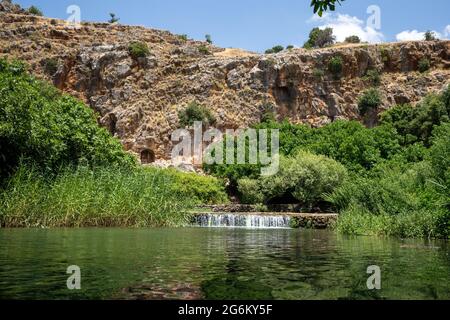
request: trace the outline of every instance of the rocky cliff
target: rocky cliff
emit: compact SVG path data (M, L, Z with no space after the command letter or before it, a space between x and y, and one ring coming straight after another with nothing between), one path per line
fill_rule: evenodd
M262 114L271 108L279 119L287 118L293 122L319 126L338 119L358 119L357 100L363 91L372 85L365 75L371 69L378 69L382 76L379 88L383 95L383 109L402 103L415 103L428 93L440 91L450 80L450 41L410 42L375 45L351 45L311 51L296 49L270 55L260 55L239 50L221 49L202 42L194 41L167 32L140 27L101 23L83 23L79 29L68 27L65 21L34 16L3 1L0 5L0 57L18 58L28 62L33 73L52 82L60 89L83 100L99 113L99 122L120 139L126 149L139 154L144 151L160 158L168 157L172 148L170 138L172 131L178 127L178 111L194 100L209 108L216 115L218 128L240 128L259 122ZM150 55L145 58L133 59L128 50L131 41L146 42L150 49ZM328 71L328 60L339 55L344 62L342 73L337 77ZM431 62L430 72L418 73L418 64L423 57Z

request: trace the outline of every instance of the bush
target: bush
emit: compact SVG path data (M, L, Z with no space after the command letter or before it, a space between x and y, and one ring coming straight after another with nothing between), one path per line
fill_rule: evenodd
M106 130L98 126L94 112L82 103L73 98L63 94L53 87L34 78L25 72L25 65L17 62L9 63L4 60L0 60L0 175L2 179L14 172L20 161L32 164L41 170L48 172L57 172L62 166L73 165L85 162L93 166L102 165L133 166L135 162L133 157L127 154L118 140L112 138Z
M261 202L261 200L266 203L279 200L294 198L302 204L311 207L323 201L326 194L331 192L342 183L347 174L346 169L340 164L333 160L323 156L319 156L304 152L300 152L295 156L287 158L282 157L280 163L280 170L276 175L269 177L261 177L255 180L244 179L239 181L239 190L242 195L242 199L250 203Z
M210 53L210 52L207 46L202 45L201 44L198 48L199 53L206 55L209 55Z
M437 40L437 39L434 32L432 31L427 31L424 36L424 40L427 41L433 41Z
M423 73L429 70L431 66L431 63L429 59L427 58L423 58L419 61L418 66L418 70L422 73Z
M357 44L361 42L361 40L358 36L354 35L352 36L350 36L345 39L345 42L350 43Z
M358 106L359 112L361 116L364 116L368 113L373 110L377 110L379 106L380 106L382 102L381 99L381 95L380 93L377 89L373 88L364 92L362 96L358 99Z
M186 109L180 111L178 115L179 119L179 122L182 127L188 127L193 125L197 121L203 122L203 125L207 127L208 126L212 125L216 122L215 118L209 110L203 106L195 102L191 102Z
M178 35L178 38L183 41L187 41L188 40L188 36L185 34L181 34L183 35Z
M206 36L205 34L205 41L210 44L212 44L213 43L211 35L207 34Z
M33 5L34 6L31 6L28 10L29 13L33 15L39 16L43 16L43 12L40 9Z
M56 59L52 58L45 58L41 63L43 67L45 72L49 75L52 76L57 72L58 68L58 62Z
M308 41L304 44L304 48L308 49L309 48L322 48L324 47L333 45L335 41L335 37L333 35L333 29L331 28L327 28L322 30L316 27L311 30Z
M168 170L164 173L169 175L173 180L171 189L177 194L181 194L183 198L192 200L196 204L219 204L228 203L228 197L225 191L225 188L222 182L216 178L207 176L203 176L193 173L185 173L175 170Z
M294 49L294 46L292 45L288 45L286 48L286 50L290 50Z
M284 50L284 47L280 45L279 45L272 47L272 48L265 51L266 54L271 54L278 53Z
M338 56L334 56L336 57L331 58L329 62L328 63L328 70L333 74L335 78L339 78L343 70L343 61L342 57Z
M142 42L133 42L129 44L128 50L130 54L134 59L147 57L150 53L150 51L147 44Z
M365 78L367 80L374 86L379 86L381 83L381 76L378 70L374 69L372 69L367 71Z

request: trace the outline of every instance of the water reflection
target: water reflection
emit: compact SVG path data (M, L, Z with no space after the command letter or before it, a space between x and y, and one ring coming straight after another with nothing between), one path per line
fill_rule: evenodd
M339 236L329 231L292 230L286 229L272 230L218 229L189 228L185 229L80 229L50 230L0 230L0 298L27 299L197 299L435 299L450 299L450 262L448 242L403 240L362 237L351 238ZM66 287L66 267L73 264L80 266L82 275L82 291L69 291ZM366 270L369 265L379 265L382 271L382 289L378 291L368 291L366 285L367 275Z

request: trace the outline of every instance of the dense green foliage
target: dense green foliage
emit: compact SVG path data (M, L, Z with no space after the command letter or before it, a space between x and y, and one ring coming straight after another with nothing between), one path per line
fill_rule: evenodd
M149 55L150 53L150 51L147 44L142 42L135 42L137 41L130 43L128 49L131 56L135 59L139 58L143 58Z
M315 48L321 48L333 45L336 39L333 35L333 31L332 28L329 28L321 29L317 27L311 30L309 35L309 39L305 42L304 47L304 48L308 49Z
M216 122L216 120L212 113L205 107L201 105L194 101L189 104L186 109L181 110L178 115L179 117L179 122L182 127L186 127L191 126L197 121L203 122L203 125L207 127L207 126L212 125Z
M243 179L239 180L239 190L242 195L244 202L255 204L256 203L267 203L279 201L286 199L295 199L306 207L312 207L323 202L326 194L331 192L343 182L346 176L347 172L344 166L335 161L324 156L319 156L303 152L301 152L291 157L282 157L280 163L280 170L276 175L268 177L261 177L257 179Z
M131 156L124 152L119 141L111 137L108 132L97 125L96 118L92 110L73 98L62 94L54 88L28 75L23 64L18 62L10 63L0 59L0 176L3 180L16 169L20 161L24 163L31 163L38 168L49 173L56 173L61 167L85 163L93 166L114 165L122 167L130 167L134 165L134 160Z
M315 129L302 125L270 121L257 125L256 128L280 129L280 150L282 157L279 174L269 178L259 177L259 165L221 165L207 167L210 173L228 179L231 185L237 185L240 197L246 202L269 202L283 200L322 206L332 202L335 209L342 213L337 227L340 232L355 234L375 234L408 237L449 237L450 219L450 86L441 95L429 95L415 107L407 105L396 106L382 114L380 126L368 129L356 121L337 121L323 127ZM327 184L326 179L331 173L324 167L314 172L304 159L305 151L333 159L343 165L348 171L348 178L339 179L339 183ZM300 173L315 172L311 176L312 185L304 185ZM325 182L330 188L324 192L320 182ZM293 185L301 189L305 193L294 193ZM374 107L378 103L368 103L365 107ZM304 198L302 194L311 195L312 199ZM372 102L372 98L366 100Z
M380 92L376 89L372 88L362 93L358 100L358 108L360 115L364 116L365 115L371 111L375 110L379 109L378 108L381 104L381 96Z
M395 128L399 135L402 145L409 145L418 142L422 143L428 147L431 145L431 139L434 127L450 121L450 87L441 95L429 95L420 103L415 107L408 105L402 105L396 106L381 115L381 124L390 125Z

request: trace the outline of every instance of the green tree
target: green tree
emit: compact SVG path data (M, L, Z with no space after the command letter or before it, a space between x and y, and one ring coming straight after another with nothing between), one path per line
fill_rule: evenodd
M335 41L335 37L333 35L333 29L331 28L320 29L316 27L312 29L309 35L309 38L305 44L304 43L304 48L322 48L328 46L333 45Z
M114 13L110 13L109 16L110 14L110 19L107 21L112 24L113 24L119 21L121 19L115 16L117 15Z
M437 39L435 33L433 31L427 30L429 31L425 32L424 39L426 41L433 41Z
M211 35L207 34L206 36L205 34L205 39L207 43L212 44L213 43Z
M43 12L37 7L33 5L34 6L31 6L28 10L29 13L37 16L43 16Z
M352 36L350 36L345 39L345 42L350 43L354 43L356 44L361 42L361 40L358 36L354 35Z
M3 178L13 173L21 161L32 165L47 172L56 172L63 166L77 165L81 162L92 166L105 165L131 166L134 162L133 158L124 151L119 141L109 135L105 129L99 127L94 112L88 107L79 101L62 93L53 87L32 77L25 71L25 67L22 63L16 62L9 63L5 60L0 60L0 177Z

